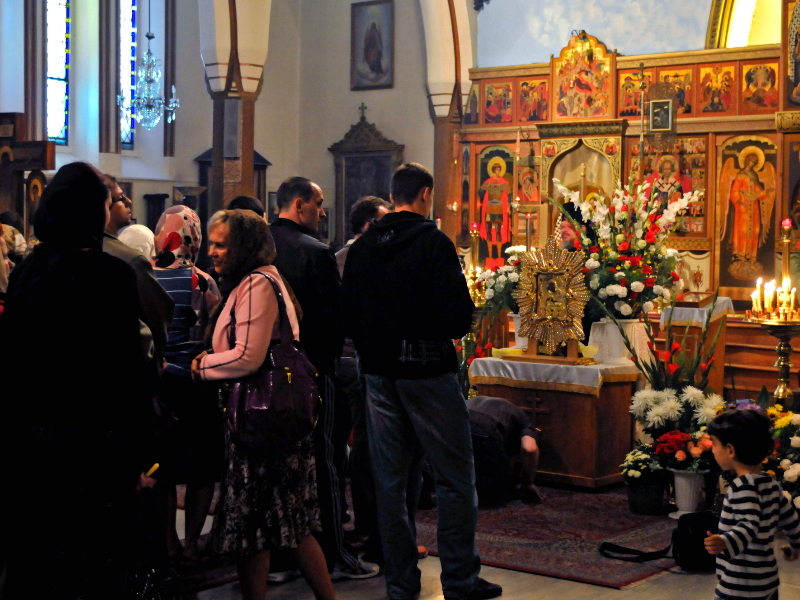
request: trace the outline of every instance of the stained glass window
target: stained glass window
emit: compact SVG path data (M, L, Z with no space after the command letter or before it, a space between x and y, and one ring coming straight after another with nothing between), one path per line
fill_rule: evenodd
M48 139L64 146L68 143L69 124L69 82L70 60L70 33L71 29L70 16L71 0L47 0L47 84L46 91L47 131Z
M135 75L137 51L137 0L120 0L120 94L123 106L129 106L135 93ZM135 122L135 107L131 107L130 112L121 111L120 124L121 145L123 150L134 150Z

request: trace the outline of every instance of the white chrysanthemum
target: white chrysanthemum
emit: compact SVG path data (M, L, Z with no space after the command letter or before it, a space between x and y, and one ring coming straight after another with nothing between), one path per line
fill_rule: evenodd
M619 280L625 277L625 273L620 271L620 272L615 273L615 279Z
M644 283L640 281L635 281L631 283L630 287L633 292L641 293L644 289L645 287Z
M628 316L632 313L632 309L629 304L625 303L621 303L621 305L619 309L618 307L619 312L624 316Z
M486 282L487 289L488 288L490 288L494 286L495 284L495 280L493 279L488 279Z
M515 283L519 281L519 274L515 272L513 272L508 275L509 282L510 281Z
M594 259L590 259L586 261L585 265L587 269L595 269L600 267L600 263L596 260Z
M598 297L602 300L606 299L608 296L608 294L605 289L600 289L598 293Z
M669 420L676 421L678 420L683 412L684 408L682 403L677 399L673 397L666 400L660 405L666 413Z
M649 301L647 301L642 305L642 309L645 313L649 313L653 311L655 307L653 303Z
M800 425L800 414L793 414L790 420L791 425L798 426Z
M522 245L515 245L517 246L512 246L508 247L505 251L505 253L511 255L515 255L520 254L526 251L526 246Z
M669 248L668 250L667 248L667 256L672 257L676 257L680 254L678 250L673 248Z
M706 396L704 403L705 406L709 406L715 409L719 406L724 404L724 400L722 396L715 393L711 393Z
M495 294L494 290L490 289L487 289L485 293L485 298L486 300L490 300L494 295Z
M668 388L667 389L654 391L655 397L655 403L658 404L665 402L665 401L678 398L677 392L674 389Z
M499 282L499 278L498 281L495 287L496 292L502 292L502 291L504 288L504 283L500 281Z
M617 259L618 255L615 251L611 250L610 252L609 250L608 257L611 260Z
M716 416L716 407L712 407L707 405L704 405L697 407L694 413L694 417L699 424L707 423L711 422Z
M635 478L639 478L641 475L640 471L636 470L629 470L628 473L629 476Z
M600 283L599 276L595 274L592 277L589 284L591 288L591 289L596 290L599 286Z
M649 410L646 416L647 426L650 427L661 427L665 424L669 417L669 411L662 403Z
M662 295L664 289L662 286L658 285L654 285L653 288L653 293L657 295Z
M492 277L494 273L490 270L486 270L477 275L477 279L480 280L486 280Z
M705 397L702 391L692 386L687 386L683 391L680 396L681 400L685 402L689 403L694 407L703 405L705 401Z
M507 282L507 277L504 275L500 275L497 279L497 283L500 284L505 284L506 280Z
M643 249L647 246L647 242L645 240L641 239L636 242L636 244L638 249Z

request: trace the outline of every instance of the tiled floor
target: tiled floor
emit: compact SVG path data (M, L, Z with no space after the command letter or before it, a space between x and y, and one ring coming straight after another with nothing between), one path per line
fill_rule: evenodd
M713 600L716 577L712 574L698 575L671 572L653 577L636 586L623 590L619 590L484 566L481 573L485 579L502 585L504 589L503 600ZM367 580L335 582L337 597L343 600L382 600L386 598L383 576ZM422 573L422 590L419 600L442 600L442 591L439 581L440 565L437 557L429 557L419 562ZM800 600L800 561L788 562L779 557L779 566L781 575L780 600ZM267 597L272 600L313 600L313 595L303 579L270 586ZM201 592L197 596L197 600L240 600L241 594L237 582Z

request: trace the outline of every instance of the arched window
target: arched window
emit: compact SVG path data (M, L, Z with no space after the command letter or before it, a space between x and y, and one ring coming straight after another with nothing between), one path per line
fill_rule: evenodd
M124 106L129 106L135 93L137 48L137 0L120 0L120 58L120 95ZM120 131L121 149L126 150L133 150L135 138L135 107L131 107L130 113L121 110L120 123Z
M47 133L48 139L62 145L67 145L69 137L69 86L70 62L70 39L71 25L70 20L71 0L47 0L46 16L47 38L47 73L46 96Z

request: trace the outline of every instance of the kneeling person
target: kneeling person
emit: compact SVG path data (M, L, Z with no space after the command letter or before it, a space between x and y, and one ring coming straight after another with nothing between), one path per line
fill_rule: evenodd
M541 431L533 427L529 418L520 408L506 399L483 396L478 396L467 400L473 447L476 478L476 489L481 506L504 502L512 496L519 481L522 485L522 498L526 501L540 501L544 498L534 482L538 466L540 452L538 444L541 436Z

